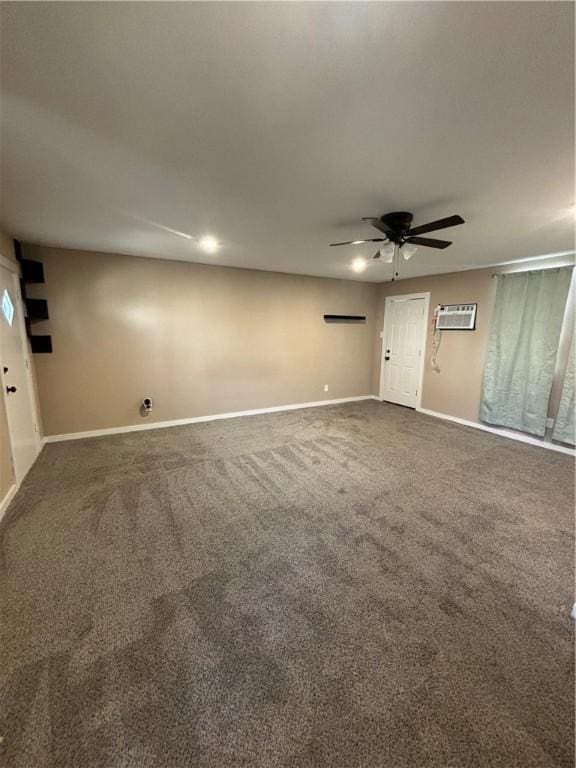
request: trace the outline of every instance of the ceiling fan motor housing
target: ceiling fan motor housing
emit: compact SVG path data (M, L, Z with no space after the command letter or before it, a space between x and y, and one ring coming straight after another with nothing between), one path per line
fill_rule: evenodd
M407 233L411 229L413 218L413 214L409 212L392 212L382 216L381 220L389 230L388 237L391 241L397 244L402 244Z

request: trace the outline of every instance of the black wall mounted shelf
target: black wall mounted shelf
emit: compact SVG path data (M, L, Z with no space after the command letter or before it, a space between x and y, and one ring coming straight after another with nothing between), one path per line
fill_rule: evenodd
M27 318L30 323L33 323L49 319L48 306L46 299L34 299L26 298L25 301L27 312Z
M355 324L362 323L366 323L366 316L360 315L329 314L325 314L324 317L325 322L330 323L350 323Z
M22 299L26 308L26 328L32 353L52 353L52 341L50 335L32 335L32 325L49 319L48 304L45 299L37 298L28 298L27 293L27 286L31 284L41 284L45 283L44 271L42 262L28 259L22 257L20 243L14 240L15 255L20 265L21 273L20 285Z
M29 284L38 284L45 283L43 266L42 262L27 259L19 257L20 249L19 247L15 248L21 268L22 277L21 278L24 283Z
M50 335L34 335L29 337L31 349L34 354L52 353L52 341Z

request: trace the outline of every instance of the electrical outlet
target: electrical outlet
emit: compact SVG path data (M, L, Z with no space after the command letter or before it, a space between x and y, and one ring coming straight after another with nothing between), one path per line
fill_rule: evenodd
M324 386L324 392L328 392L329 390L329 386L330 385L326 384Z

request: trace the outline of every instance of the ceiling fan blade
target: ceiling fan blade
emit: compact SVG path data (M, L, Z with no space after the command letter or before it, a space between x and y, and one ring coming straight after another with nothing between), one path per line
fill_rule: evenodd
M443 249L448 247L453 243L450 241L418 237L408 237L405 242L417 245L424 246L437 249Z
M363 217L362 220L370 224L380 231L385 234L389 234L392 230L383 222L379 218L373 217Z
M409 230L408 234L409 236L423 234L445 228L451 227L465 223L464 219L458 215L454 215L449 217L416 227Z
M354 245L372 242L384 242L386 238L372 238L370 239L359 239L357 240L330 244L330 246Z

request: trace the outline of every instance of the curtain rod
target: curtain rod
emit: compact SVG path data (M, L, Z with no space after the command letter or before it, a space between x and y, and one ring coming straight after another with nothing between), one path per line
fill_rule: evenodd
M497 273L492 273L491 278L507 274L515 274L531 272L537 272L546 270L566 268L567 267L574 268L575 264L567 264L563 265L556 265L538 268L513 270L511 271L505 271Z

